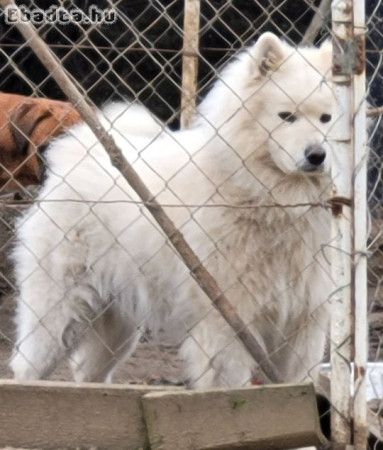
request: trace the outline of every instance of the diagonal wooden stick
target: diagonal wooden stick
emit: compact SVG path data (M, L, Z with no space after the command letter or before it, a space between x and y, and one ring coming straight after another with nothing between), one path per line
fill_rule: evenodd
M201 288L209 298L213 304L233 330L248 352L260 367L267 379L272 382L283 382L282 378L257 340L247 328L245 324L219 287L217 283L185 240L182 234L169 218L130 164L126 160L121 151L116 145L113 138L104 129L93 110L86 102L74 83L69 77L57 58L51 51L47 45L39 36L35 28L26 18L12 0L0 0L0 6L4 8L6 14L11 14L17 28L34 52L81 115L110 156L113 166L117 168L135 191L180 255L183 261Z

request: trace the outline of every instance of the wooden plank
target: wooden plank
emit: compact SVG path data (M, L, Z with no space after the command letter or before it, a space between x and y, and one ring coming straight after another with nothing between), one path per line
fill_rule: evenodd
M119 385L108 385L95 383L35 382L19 384L12 380L0 380L0 447L45 448L88 448L93 447L111 449L141 449L148 446L140 399L143 394L165 388Z
M146 394L142 399L150 444L152 450L189 450L210 449L221 450L238 449L247 450L254 449L259 450L321 445L327 442L321 433L314 389L310 383L299 385L271 385L261 387L233 390L195 391L183 391Z

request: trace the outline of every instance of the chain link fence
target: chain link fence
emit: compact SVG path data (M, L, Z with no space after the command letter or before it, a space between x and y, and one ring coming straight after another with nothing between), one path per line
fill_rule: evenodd
M111 381L124 382L209 387L235 387L267 382L262 362L251 357L236 334L198 286L199 269L203 265L217 281L219 292L213 300L217 305L226 296L281 382L315 381L324 394L326 388L317 379L330 360L329 304L337 288L331 275L331 179L330 174L331 132L336 121L332 115L331 58L327 41L331 36L330 2L286 0L282 2L204 1L200 4L198 57L184 47L184 1L97 2L17 2L95 111L107 105L99 118L154 196L141 199L111 164L92 133L81 122L82 118L68 103L53 74L48 72L22 37L11 17L0 16L0 91L27 97L0 96L1 177L0 236L0 378L18 377L66 380ZM381 56L383 37L380 24L383 6L379 1L367 2L367 39L366 58L370 115L369 136L368 194L370 227L368 246L369 353L368 398L378 417L382 392L382 337L383 301L380 288L383 272L381 149L382 127L377 108L383 106ZM156 199L197 254L197 265L186 268L173 246L172 236L166 236L145 207L156 210ZM197 84L189 86L201 106L193 111L190 125L181 120L185 75L181 68L187 57L198 71ZM314 43L320 49L313 53L300 45ZM288 44L281 43L265 31L283 38ZM69 130L63 141L53 139Z

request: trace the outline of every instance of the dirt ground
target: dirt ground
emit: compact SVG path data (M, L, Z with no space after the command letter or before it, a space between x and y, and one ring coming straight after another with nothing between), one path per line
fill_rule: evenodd
M9 369L8 364L14 339L14 328L13 324L15 288L12 277L12 267L8 257L12 244L15 220L18 216L22 207L2 207L0 202L0 378L11 378L12 374ZM172 384L177 385L186 383L182 376L182 362L177 357L177 349L163 347L147 342L142 342L133 356L115 372L114 382L123 382L153 384ZM370 348L369 357L370 361L383 361L383 296L380 284L383 280L383 239L380 235L383 231L383 223L375 221L373 226L369 262L369 310L370 332ZM65 363L56 369L51 378L55 380L72 380L71 374Z

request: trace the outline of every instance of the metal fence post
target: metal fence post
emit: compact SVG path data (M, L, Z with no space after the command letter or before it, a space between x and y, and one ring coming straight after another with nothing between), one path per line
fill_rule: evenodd
M354 280L354 398L353 408L354 428L354 445L356 450L365 450L367 445L367 412L366 389L366 376L368 341L367 308L367 255L366 251L367 237L367 169L368 152L366 140L366 106L365 102L366 90L365 61L365 13L363 0L354 0L353 11L353 36L357 55L353 81L353 171L353 228Z
M336 121L334 132L332 173L333 183L333 195L340 199L333 211L332 229L333 233L333 246L332 273L336 289L332 297L331 350L331 365L332 439L334 447L340 448L353 444L356 449L365 449L367 437L366 418L366 396L365 377L367 350L367 317L366 212L366 165L367 159L365 121L364 20L364 2L357 0L334 0L332 4L333 38L334 57L333 62L333 77L336 106ZM354 372L354 385L351 376Z
M334 446L342 447L351 444L351 364L352 346L351 337L352 333L351 282L351 228L352 220L350 208L340 202L332 211L332 235L333 241L332 264L332 273L335 289L331 299L331 400L332 406L331 423L332 439ZM345 43L350 40L352 33L352 1L334 0L332 4L333 38L333 78L336 109L335 113L336 121L334 128L332 171L333 187L333 196L344 200L344 204L350 201L352 193L351 182L352 175L351 142L352 135L351 124L351 72L344 67L345 53Z

